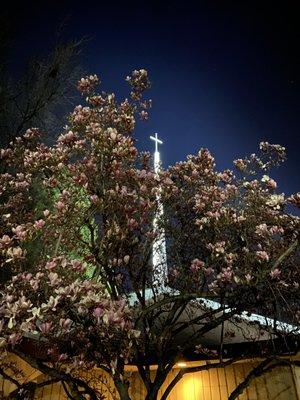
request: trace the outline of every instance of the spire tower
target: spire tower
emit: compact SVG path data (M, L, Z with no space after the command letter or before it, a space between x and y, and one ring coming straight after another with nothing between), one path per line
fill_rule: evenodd
M153 275L153 287L157 290L161 291L165 289L167 282L168 275L167 262L166 246L165 233L164 229L161 225L160 221L162 220L164 212L163 205L161 201L160 189L157 196L157 204L158 204L156 216L154 217L153 224L154 231L158 234L153 244L152 253ZM159 139L157 133L154 134L156 135L149 138L155 142L154 163L154 170L157 175L161 169L160 153L158 149L158 144L162 145L163 141Z

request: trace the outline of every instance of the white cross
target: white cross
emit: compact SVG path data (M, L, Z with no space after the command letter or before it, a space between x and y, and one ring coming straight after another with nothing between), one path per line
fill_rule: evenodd
M155 134L155 138L154 136L150 136L150 139L154 141L155 143L155 151L158 152L158 144L163 144L163 143L159 138L158 140L158 136L156 132Z

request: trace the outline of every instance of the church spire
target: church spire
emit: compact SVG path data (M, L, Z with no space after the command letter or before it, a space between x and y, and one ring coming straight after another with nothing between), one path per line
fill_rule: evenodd
M160 221L162 220L164 212L163 207L161 200L160 190L157 196L157 211L153 221L153 227L155 232L157 232L157 237L153 243L152 253L153 275L153 287L157 290L161 291L164 290L167 283L168 274L166 248L165 233L164 229L161 225ZM158 144L163 144L162 140L158 139L157 133L154 134L156 135L149 138L155 142L154 163L154 170L157 175L160 170L160 153L158 149Z

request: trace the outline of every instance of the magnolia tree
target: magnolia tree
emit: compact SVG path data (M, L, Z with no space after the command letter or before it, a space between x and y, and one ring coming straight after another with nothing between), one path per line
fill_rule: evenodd
M30 399L37 387L61 381L69 399L104 399L105 395L96 379L85 378L87 370L98 369L109 373L119 399L130 400L130 380L126 371L126 364L135 365L145 388L146 400L154 400L171 370L181 357L189 355L203 359L216 359L213 363L181 369L165 389L162 400L167 398L172 389L185 373L226 366L254 354L263 360L231 394L233 400L253 379L269 370L292 361L284 356L296 352L299 317L299 251L298 240L299 218L287 212L293 206L300 207L300 193L287 197L276 193L276 182L266 174L268 170L285 160L285 150L280 146L261 142L259 154L234 161L236 171L217 172L212 155L205 149L170 168L155 173L150 156L137 150L133 134L137 117L146 121L151 102L143 99L143 92L150 87L147 71L139 70L126 79L131 87L130 99L118 102L114 94L98 93L94 89L100 81L96 75L80 79L78 88L86 98L87 106L77 106L54 146L49 147L42 143L40 131L36 128L28 130L1 151L2 173L0 177L1 214L0 229L0 258L2 274L0 305L0 329L1 363L0 374L17 386L12 396ZM168 274L165 282L154 282L155 267L152 262L152 247L164 234L167 245ZM13 353L49 378L42 383L24 382L24 377L18 378L18 365L12 362ZM236 350L235 341L249 342ZM150 363L157 364L157 370L150 372Z

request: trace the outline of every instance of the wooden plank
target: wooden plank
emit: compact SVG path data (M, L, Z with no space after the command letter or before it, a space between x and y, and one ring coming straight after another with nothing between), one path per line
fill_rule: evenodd
M39 397L37 398L41 399L44 399L45 395L47 395L46 386L44 386L40 389L42 390L39 393ZM46 376L42 375L41 380L41 382L45 382L48 378Z
M225 372L224 368L218 368L217 371L218 375L218 379L220 390L221 400L227 400L228 398L228 391L226 379Z
M195 400L195 385L193 373L191 373L184 375L184 377L182 379L182 384L181 388L182 392L180 394L180 398L183 400Z
M210 385L209 372L207 371L202 371L201 374L202 377L203 391L204 396L202 397L206 400L213 400L211 396L211 390Z
M232 365L231 365L225 368L225 374L227 385L229 396L236 387L236 384L234 372Z
M203 383L201 377L201 373L197 372L192 374L193 376L194 390L194 394L195 400L202 399L203 393Z
M209 370L210 381L211 391L211 395L213 400L222 400L220 391L221 389L219 385L218 372L216 368L212 368L214 369Z
M6 396L17 388L16 386L7 380L3 380L2 385L4 396L5 394Z
M244 371L243 364L239 363L232 365L232 369L234 374L236 385L236 387L244 380L245 376ZM247 391L245 390L240 394L238 398L240 400L248 400Z

